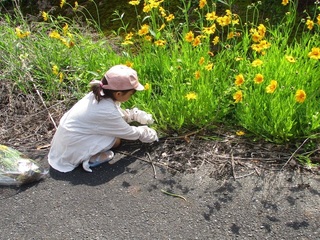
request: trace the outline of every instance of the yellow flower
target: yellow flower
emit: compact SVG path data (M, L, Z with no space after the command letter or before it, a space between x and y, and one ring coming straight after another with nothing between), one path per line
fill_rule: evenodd
M245 132L244 132L240 130L238 131L236 131L236 135L241 136L245 135Z
M151 42L152 40L152 36L148 35L147 34L144 38L145 40Z
M206 65L205 68L207 71L211 71L213 68L213 63L210 63Z
M68 39L66 39L62 37L61 36L60 40L63 44L69 48L70 48L69 42L66 40Z
M201 44L201 39L200 38L202 37L198 36L195 38L194 39L192 43L193 46L195 47Z
M197 94L193 92L189 92L189 93L184 96L188 99L186 100L196 100L197 98Z
M308 56L309 58L319 60L320 58L320 48L316 47L312 48L311 52L308 53Z
M207 6L207 0L200 0L199 3L199 8L202 9L206 4Z
M173 14L171 14L166 17L165 18L167 22L169 22L173 20L175 18Z
M61 0L60 4L60 8L62 8L66 2L66 0Z
M259 42L262 38L260 34L256 31L252 32L251 33L252 41L255 42Z
M144 24L138 32L138 35L141 36L145 35L149 33L149 25L145 24Z
M54 75L58 75L59 73L59 69L57 65L53 65L52 68L52 72Z
M264 37L266 32L266 28L263 24L259 24L258 28L258 32L262 38Z
M160 6L159 9L159 11L162 17L166 17L167 16L164 8Z
M252 44L251 47L254 51L259 52L263 53L261 54L264 55L263 52L263 50L268 49L271 45L272 44L266 41L267 40L263 40L261 41L257 44Z
M151 8L151 6L149 5L145 5L143 8L143 12L147 13L150 12Z
M55 30L49 33L49 37L52 38L61 39L61 35Z
M303 103L304 102L306 98L306 94L304 90L297 90L295 96L296 101L300 103Z
M206 16L206 20L209 21L213 21L217 19L219 17L217 16L215 11L214 11L210 13L207 13Z
M150 8L150 9L159 7L159 5L165 0L148 0L144 2L149 2Z
M250 32L252 39L253 42L258 42L264 38L266 31L266 27L262 24L260 24L257 29L250 29Z
M320 14L318 14L317 19L317 24L320 25Z
M261 84L264 80L264 78L262 74L259 73L255 75L254 82L257 84Z
M77 1L74 2L74 6L73 10L76 11L77 10L79 6Z
M259 66L263 64L263 61L259 60L261 59L257 59L253 61L251 65L254 67L255 67Z
M201 75L200 76L200 71L198 70L194 73L195 79L199 80L197 79L199 79Z
M61 71L59 74L59 82L62 83L64 76L64 75Z
M289 2L289 0L282 0L282 5L284 5L284 6L288 4Z
M165 28L166 24L163 23L159 29L157 30L160 31Z
M296 62L295 58L292 56L290 56L286 55L285 57L287 61L290 61L288 62L292 63Z
M218 36L214 37L214 38L212 42L215 46L216 45L218 44L220 40L219 41L219 36Z
M132 32L128 33L125 37L125 41L127 41L131 40L134 34Z
M24 32L19 28L17 27L15 30L15 32L18 38L24 38L29 36L30 34L30 32L28 31Z
M239 25L240 23L239 24L239 19L232 19L232 25ZM237 16L236 14L235 16Z
M232 19L231 16L225 15L227 16L219 17L218 16L217 21L219 25L223 27L228 25L230 24Z
M240 74L235 77L236 81L235 79L235 85L238 86L242 85L244 82L245 81L244 78L243 74Z
M272 79L270 83L266 88L266 92L269 93L274 93L274 92L276 89L278 84L277 81L273 80Z
M209 27L204 27L202 31L204 34L208 34L209 35L215 33L216 29L216 25L214 24Z
M140 0L133 0L128 2L130 3L128 4L133 5L139 5L140 4Z
M227 41L228 39L232 39L235 35L235 33L234 32L230 32L227 37Z
M264 49L268 49L271 45L272 44L266 41L267 40L262 40L260 43L261 47Z
M128 40L121 43L123 45L133 45L134 43L132 41Z
M192 31L190 31L186 34L185 39L187 42L192 42L194 39L194 35Z
M150 88L150 84L148 83L147 82L144 86L144 87L145 90L149 90Z
M242 101L243 97L242 91L240 90L239 90L233 95L233 99L235 100L235 103L238 103Z
M135 63L129 62L131 61L126 61L125 65L128 67L132 68L134 64Z
M48 13L47 13L44 11L42 11L42 16L44 21L48 21Z
M158 40L153 43L157 46L165 46L166 45L166 41L164 40Z
M202 65L204 63L205 59L204 57L201 57L199 61L199 65Z
M307 28L310 30L312 30L314 26L314 22L313 21L308 19L306 22Z
M67 35L68 31L69 28L67 23L65 23L65 24L62 30L63 30L63 34L66 35Z

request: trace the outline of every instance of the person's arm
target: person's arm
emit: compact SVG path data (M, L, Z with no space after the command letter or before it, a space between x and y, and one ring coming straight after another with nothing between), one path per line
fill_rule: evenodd
M112 115L108 117L108 121L107 123L100 126L101 130L101 134L105 134L111 136L117 137L122 139L131 140L139 140L143 142L150 142L157 141L158 139L156 131L146 126L131 126L122 118L120 114L112 114Z
M151 114L148 114L147 112L137 109L139 108L127 109L123 109L119 108L123 116L124 120L128 123L136 121L137 122L144 125L153 124L154 122L154 121Z

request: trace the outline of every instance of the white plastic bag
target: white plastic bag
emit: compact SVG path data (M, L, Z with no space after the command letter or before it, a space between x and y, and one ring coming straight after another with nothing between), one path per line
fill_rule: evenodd
M9 147L0 144L0 185L5 185L9 186L11 185L20 186L20 185L40 180L40 179L44 178L48 171L46 171L40 167L39 167L37 163L30 159L23 157L21 152Z

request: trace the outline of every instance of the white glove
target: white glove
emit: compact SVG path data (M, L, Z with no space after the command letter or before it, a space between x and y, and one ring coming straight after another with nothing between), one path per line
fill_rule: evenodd
M135 108L131 109L127 109L122 111L122 112L124 115L124 119L129 123L134 121L139 122L139 123L144 125L147 124L153 124L154 122L154 121L151 114L149 114L144 111L138 109L138 108Z
M146 126L139 126L140 134L139 140L142 142L149 143L156 141L158 141L158 139L157 132L153 129Z

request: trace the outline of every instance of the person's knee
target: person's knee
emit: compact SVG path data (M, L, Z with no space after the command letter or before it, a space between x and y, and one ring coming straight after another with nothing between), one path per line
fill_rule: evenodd
M116 140L113 146L112 147L112 148L116 148L120 146L121 142L121 139L120 138L116 138Z

